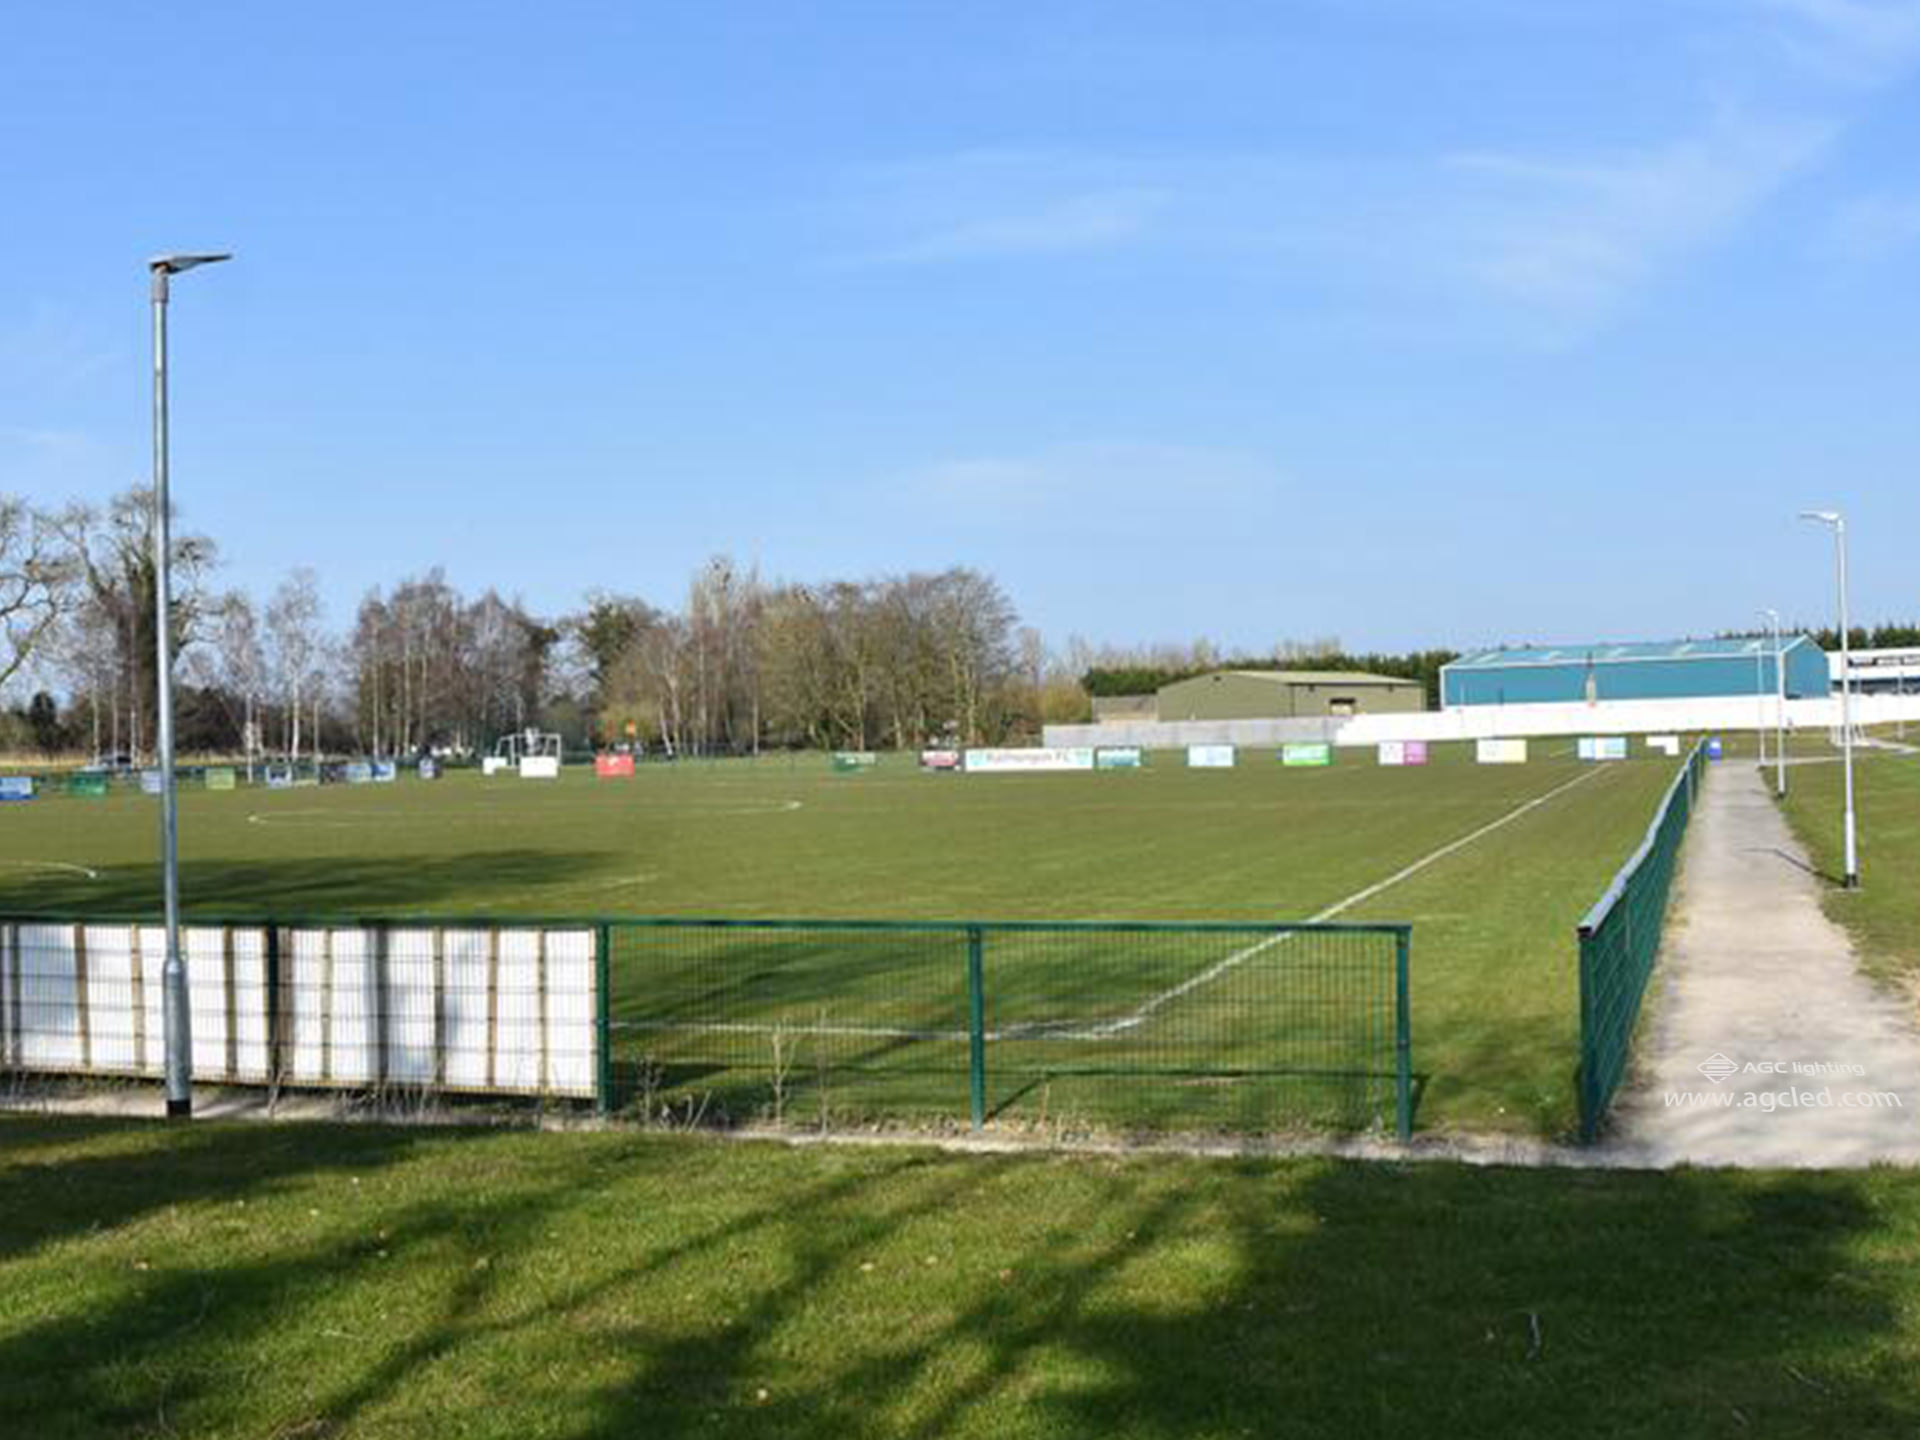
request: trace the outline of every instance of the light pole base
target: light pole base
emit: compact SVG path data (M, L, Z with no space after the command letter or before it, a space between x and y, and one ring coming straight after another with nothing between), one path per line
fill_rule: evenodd
M169 1121L191 1119L192 1103L191 1098L176 1099L169 1098L166 1103L166 1116Z
M1844 882L1844 888L1851 891L1858 891L1861 887L1861 881L1858 873L1851 873L1846 876Z

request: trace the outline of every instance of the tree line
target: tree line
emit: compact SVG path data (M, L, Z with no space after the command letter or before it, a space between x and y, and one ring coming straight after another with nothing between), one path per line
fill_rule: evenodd
M1456 652L1349 653L1332 637L1280 643L1267 655L1234 655L1204 640L1176 645L1096 648L1077 638L1051 650L992 577L967 567L815 582L764 579L755 569L718 556L697 569L677 603L661 604L628 591L590 591L573 612L542 616L494 588L463 594L438 568L368 592L349 617L328 617L315 572L298 568L263 596L219 586L220 550L212 536L175 529L173 547L177 736L183 752L290 757L488 753L501 736L531 729L560 733L568 747L635 745L672 755L756 752L764 748L895 748L1035 740L1045 724L1090 720L1092 697L1148 694L1171 682L1219 668L1361 670L1420 681L1437 706L1440 669ZM137 486L99 507L40 508L0 495L0 692L26 698L0 711L0 749L146 759L157 734L153 494ZM1853 627L1855 647L1920 646L1920 624ZM1838 648L1832 629L1811 631L1824 648Z
M219 550L211 536L176 529L173 541L177 743L182 751L305 758L329 754L487 753L501 736L531 729L560 733L568 747L635 745L671 754L750 753L768 747L911 747L939 741L974 744L1025 737L1074 706L1061 695L1066 678L993 578L968 568L811 583L768 580L722 556L697 570L678 605L660 605L635 594L597 590L573 613L545 617L494 589L465 595L438 568L368 592L346 624L330 621L314 571L298 568L265 596L218 586ZM103 506L50 511L0 497L0 686L31 678L30 699L0 716L0 746L140 760L152 754L157 731L153 495L137 486Z

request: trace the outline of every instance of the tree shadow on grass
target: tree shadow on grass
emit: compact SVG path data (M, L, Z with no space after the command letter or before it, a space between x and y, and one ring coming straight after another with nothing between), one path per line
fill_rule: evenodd
M1568 1172L1334 1163L975 1157L788 1149L613 1136L584 1140L484 1135L434 1137L431 1152L379 1173L380 1197L349 1190L337 1175L281 1198L274 1237L198 1246L45 1321L12 1317L0 1354L16 1409L47 1436L174 1430L184 1433L630 1436L640 1434L933 1437L1018 1434L1233 1435L1911 1435L1920 1424L1904 1311L1917 1284L1913 1182L1897 1175ZM303 1146L383 1154L377 1131L297 1128ZM312 1162L278 1155L251 1166L253 1186L297 1185ZM189 1216L202 1235L231 1218L209 1205Z
M86 1435L185 1426L336 1436L365 1422L382 1434L395 1407L412 1415L405 1433L464 1433L471 1429L467 1393L488 1383L464 1374L476 1350L487 1351L481 1371L515 1370L509 1402L533 1406L551 1432L551 1414L592 1397L552 1388L548 1375L624 1339L647 1352L646 1335L623 1333L621 1301L675 1269L722 1276L744 1253L765 1255L779 1248L797 1216L861 1215L836 1230L821 1264L837 1264L905 1222L964 1207L966 1192L993 1171L927 1166L909 1154L851 1173L802 1180L707 1223L673 1226L671 1239L542 1294L536 1273L549 1264L565 1269L551 1228L611 1175L626 1185L645 1179L661 1198L687 1181L681 1148L646 1142L608 1166L526 1164L477 1186L451 1181L428 1198L377 1210L357 1232L291 1239L267 1257L217 1265L181 1263L156 1254L144 1282L109 1303L0 1338L0 1373L34 1378L15 1395L21 1413L48 1419L37 1435ZM263 1418L258 1397L243 1393L261 1368L247 1347L277 1333L277 1351L312 1349L277 1410ZM370 1308L403 1308L419 1317L407 1332L356 1351L350 1318ZM442 1153L484 1150L487 1134L436 1137ZM703 1398L733 1385L730 1376L712 1371L685 1379ZM735 1334L730 1348L755 1344L772 1316L760 1316ZM861 1197L876 1185L889 1192L888 1203L863 1211ZM356 1290L334 1329L329 1302ZM441 1391L426 1377L443 1365L454 1368ZM286 1330L312 1324L318 1306L324 1328L289 1337ZM534 1419L525 1413L499 1433L521 1433ZM530 1353L540 1362L524 1375L516 1362ZM268 1167L247 1183L269 1189ZM586 1328L588 1315L601 1315L605 1329ZM389 1263L402 1279L382 1285Z
M1868 1270L1858 1252L1885 1223L1863 1176L1531 1172L1311 1164L1196 1167L1193 1183L1134 1185L1130 1168L1043 1225L973 1237L995 1249L1013 1283L986 1285L935 1323L905 1324L830 1370L778 1368L784 1334L834 1260L832 1215L816 1213L790 1229L787 1281L754 1294L745 1332L681 1337L635 1358L635 1378L608 1391L582 1437L710 1427L722 1433L943 1436L964 1434L1327 1435L1913 1434L1920 1421L1909 1336L1894 1334L1915 1274ZM750 1376L778 1376L779 1423L745 1424L737 1387Z
M330 1143L326 1131L304 1132L272 1125L164 1127L156 1123L98 1119L0 1118L0 1263L16 1259L68 1237L126 1225L156 1211L203 1203L220 1203L267 1191L315 1174L345 1168L367 1171L402 1159L422 1133L390 1127L358 1127L349 1143Z
M179 876L186 918L297 917L305 912L323 915L387 915L438 907L484 914L529 910L540 889L570 885L620 863L619 857L602 852L516 849L471 851L430 856L352 856L184 861ZM154 865L116 867L99 872L97 880L78 874L36 875L31 884L0 884L0 914L73 917L159 913L161 872Z

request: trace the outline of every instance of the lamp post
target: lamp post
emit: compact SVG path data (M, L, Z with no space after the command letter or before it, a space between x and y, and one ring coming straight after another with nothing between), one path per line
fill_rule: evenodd
M1784 665L1779 612L1767 606L1760 611L1768 619L1773 648L1775 680L1776 758L1776 796L1784 797L1787 792L1785 758L1785 698Z
M1857 850L1853 756L1850 643L1847 590L1846 526L1844 516L1838 511L1804 511L1799 518L1826 525L1833 533L1835 542L1841 658L1841 717L1844 777L1844 864L1846 889L1858 889L1860 884Z
M1757 713L1756 720L1756 735L1759 767L1764 772L1767 762L1766 740L1765 665L1765 653L1759 640L1754 641L1755 664L1755 689Z
M157 638L158 744L162 782L161 811L165 957L162 975L167 1117L185 1119L191 1115L191 1023L186 969L180 943L176 790L172 686L170 501L168 466L167 312L171 276L193 268L230 259L227 254L172 254L150 259L154 354L153 420L155 609Z

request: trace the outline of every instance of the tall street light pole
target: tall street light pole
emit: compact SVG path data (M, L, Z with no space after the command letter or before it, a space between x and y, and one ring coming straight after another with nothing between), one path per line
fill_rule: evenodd
M1787 792L1785 757L1785 706L1786 698L1780 616L1776 609L1767 607L1760 612L1768 619L1774 658L1776 739L1776 796L1784 797Z
M1824 524L1832 530L1835 540L1839 622L1841 646L1841 718L1844 776L1844 850L1845 886L1849 889L1860 888L1860 876L1857 852L1851 697L1850 631L1848 610L1846 528L1844 516L1838 511L1802 511L1800 518Z
M167 1117L185 1119L191 1115L191 1023L186 966L181 950L179 915L177 813L172 685L171 552L168 446L167 314L171 276L193 268L230 259L227 254L174 254L149 260L154 342L154 389L153 394L155 597L157 643L158 743L162 781L161 812L165 955L162 977Z

